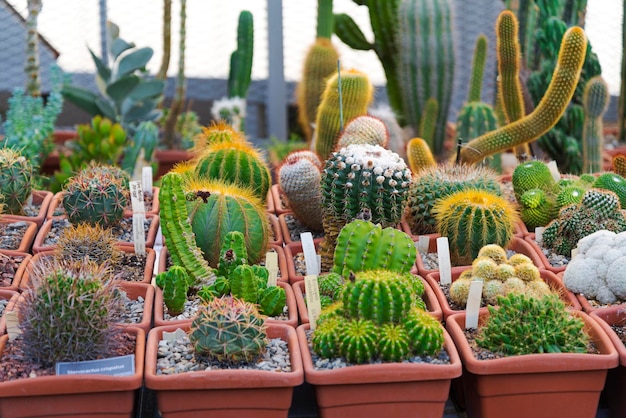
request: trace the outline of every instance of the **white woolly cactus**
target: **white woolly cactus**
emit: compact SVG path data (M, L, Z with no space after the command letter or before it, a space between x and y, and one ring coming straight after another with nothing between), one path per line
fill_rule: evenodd
M567 266L563 278L564 284L570 291L584 295L587 299L594 299L602 304L611 304L621 300L626 302L626 244L626 232L616 233L605 230L600 230L581 239L578 243L578 251Z

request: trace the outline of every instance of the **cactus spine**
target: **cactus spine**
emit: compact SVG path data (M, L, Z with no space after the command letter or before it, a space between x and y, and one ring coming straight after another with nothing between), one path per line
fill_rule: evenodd
M583 172L588 173L594 173L603 171L603 163L602 153L604 144L603 137L603 125L602 118L608 107L610 97L607 84L601 76L597 76L592 78L586 83L583 98L583 104L585 112L585 120L583 128L583 137L582 141L583 147Z
M0 201L4 206L4 212L10 214L22 214L24 205L32 192L33 188L35 174L31 163L17 151L11 148L0 148Z
M452 2L448 0L400 0L398 7L398 48L398 77L403 87L404 115L408 124L414 128L416 132L420 132L420 119L428 98L434 98L438 104L435 135L433 141L428 143L436 156L442 152L453 84L455 56L453 42L452 17Z
M64 228L57 241L54 257L60 260L70 260L76 262L80 262L87 259L98 264L114 264L123 257L123 252L117 245L117 241L110 229L106 229L97 224L93 225L85 223L81 223L77 225L71 225L67 228Z
M190 287L193 283L185 268L177 265L173 265L167 271L156 274L156 284L163 292L163 298L169 314L175 316L183 312L185 303L187 299L187 294Z

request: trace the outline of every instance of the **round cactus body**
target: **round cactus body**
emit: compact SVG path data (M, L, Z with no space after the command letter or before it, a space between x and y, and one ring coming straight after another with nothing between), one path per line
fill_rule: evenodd
M622 209L626 209L626 179L620 175L615 173L608 172L602 174L597 177L592 186L592 187L600 189L608 190L614 192L618 196L620 203Z
M22 208L31 194L33 188L34 176L34 171L30 162L17 151L11 148L0 148L0 203L4 204L4 213L20 215L23 214Z
M354 118L348 122L345 128L339 137L336 149L337 150L352 144L362 144L379 145L386 148L389 137L386 126L383 121L375 117L368 115L362 115Z
M420 355L433 355L439 352L443 346L444 342L444 329L440 322L428 313L420 309L414 308L410 312L403 324L409 336L414 354Z

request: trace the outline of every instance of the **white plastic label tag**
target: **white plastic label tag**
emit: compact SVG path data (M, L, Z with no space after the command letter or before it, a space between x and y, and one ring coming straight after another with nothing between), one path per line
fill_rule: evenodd
M451 284L451 263L450 259L448 237L439 237L436 241L437 245L438 261L440 277L440 283L446 285Z
M483 280L472 280L469 291L468 298L466 306L466 310L465 329L475 328L479 327L478 326L479 313L482 297Z
M311 232L305 232L301 234L301 242L305 260L306 268L306 275L319 275L320 271L318 257L316 253L315 246L312 236Z
M268 283L268 287L277 285L278 269L278 254L274 251L269 251L266 253L265 266L269 272Z
M145 166L143 167L142 168L142 187L145 192L150 195L152 194L153 183L152 178L153 180L152 167L150 166Z
M426 236L419 236L417 243L417 249L419 253L423 255L428 253L429 246L430 242L430 237Z
M318 282L318 275L306 275L304 279L305 283L305 290L307 306L307 309L309 317L310 329L314 330L316 326L316 319L318 318L321 311L321 305Z

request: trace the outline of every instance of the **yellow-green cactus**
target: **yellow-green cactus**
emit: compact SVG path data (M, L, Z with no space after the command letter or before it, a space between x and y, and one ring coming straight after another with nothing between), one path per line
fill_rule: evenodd
M414 174L426 168L432 167L436 166L436 161L428 144L423 138L413 138L408 142L406 152L409 166L413 174Z

